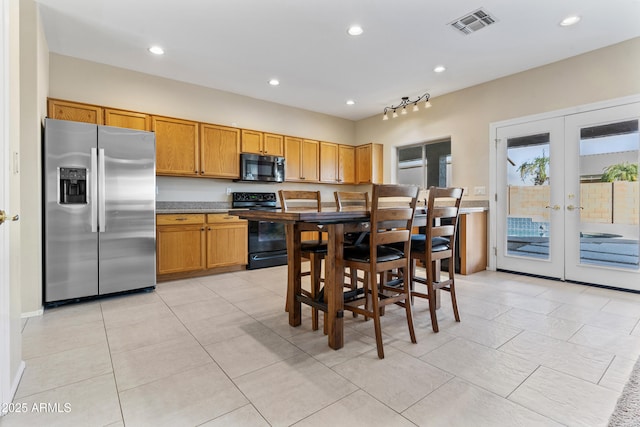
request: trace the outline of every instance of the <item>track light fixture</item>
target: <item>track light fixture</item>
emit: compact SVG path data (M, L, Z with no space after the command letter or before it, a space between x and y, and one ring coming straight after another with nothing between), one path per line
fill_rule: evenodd
M394 118L398 117L398 110L400 110L400 114L403 115L407 114L407 106L413 105L412 110L413 112L419 111L418 102L425 101L424 108L430 108L431 104L429 101L430 97L430 93L426 93L414 100L412 100L408 97L402 97L401 101L398 105L394 105L388 106L384 108L383 120L388 120L388 112L391 111L392 112L391 116Z

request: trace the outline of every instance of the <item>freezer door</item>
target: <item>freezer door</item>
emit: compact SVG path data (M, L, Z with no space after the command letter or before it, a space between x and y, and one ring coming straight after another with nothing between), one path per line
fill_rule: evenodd
M98 177L100 200L98 204L99 240L99 295L147 287L155 285L156 262L155 257L155 134L147 132L112 127L98 126L99 169L101 172Z
M95 202L95 167L92 167L91 152L96 150L97 142L97 126L92 124L46 119L43 149L44 174L43 178L44 252L44 299L46 303L94 295L98 294L98 242L97 233L92 232L92 219L91 212Z

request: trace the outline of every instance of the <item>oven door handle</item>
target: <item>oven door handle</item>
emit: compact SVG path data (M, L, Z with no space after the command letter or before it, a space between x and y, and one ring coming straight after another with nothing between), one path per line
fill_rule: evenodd
M271 259L280 258L284 255L286 256L286 254L280 254L282 253L275 255L260 256L258 255L251 255L251 259L255 261L258 260L267 260Z

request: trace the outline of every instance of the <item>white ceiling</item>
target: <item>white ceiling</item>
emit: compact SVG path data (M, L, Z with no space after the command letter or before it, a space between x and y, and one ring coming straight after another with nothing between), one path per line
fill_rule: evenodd
M416 97L428 91L435 98L440 95L640 36L640 0L180 0L36 0L39 4L50 51L318 112L353 120L357 120L381 113L385 106L398 103L402 96ZM450 22L481 7L492 14L499 22L469 35L464 35L447 26ZM569 14L579 14L583 19L573 27L560 27L559 22ZM348 36L346 30L354 22L365 28L359 37ZM154 44L162 46L167 53L160 57L148 53L147 48ZM433 68L440 63L448 68L442 75L434 73ZM267 83L272 76L280 79L281 85L273 88ZM345 105L348 98L356 101L355 105Z

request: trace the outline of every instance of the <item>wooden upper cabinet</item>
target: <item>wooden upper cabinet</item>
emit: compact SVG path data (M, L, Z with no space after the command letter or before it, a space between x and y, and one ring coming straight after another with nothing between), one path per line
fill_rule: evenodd
M204 176L236 179L240 177L240 162L239 158L240 146L240 129L206 124L201 124L200 151L200 175Z
M301 178L306 182L315 182L319 181L319 142L317 141L304 139L302 142L301 165Z
M152 116L152 128L156 134L156 175L191 175L199 175L198 148L199 137L198 132L198 123L194 122L177 119L156 116Z
M302 140L301 138L289 137L284 137L285 159L285 181L301 181L301 162Z
M319 150L320 166L320 182L335 183L339 182L338 165L339 149L338 144L326 142L320 142Z
M317 141L293 137L285 137L285 181L310 182L319 182L319 142Z
M356 182L355 146L339 145L338 148L338 181L343 184L355 184Z
M263 154L263 133L261 132L243 129L241 132L241 152L246 153Z
M351 184L355 184L355 147L326 142L320 142L320 181L328 183Z
M114 109L104 108L104 125L140 130L147 131L151 131L151 116L147 114L135 112Z
M263 151L265 155L284 156L284 136L275 134L264 133L263 138Z
M243 129L241 139L241 152L246 153L252 153L262 155L284 156L284 151L283 142L284 138L282 135L270 134L257 131Z
M356 178L357 184L369 183L374 184L381 184L383 180L383 161L382 156L383 152L383 148L381 144L375 144L371 143L356 147Z
M103 125L103 110L101 107L97 106L66 101L54 99L48 99L48 117L55 119L91 123L99 125Z

